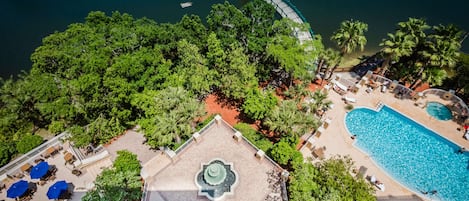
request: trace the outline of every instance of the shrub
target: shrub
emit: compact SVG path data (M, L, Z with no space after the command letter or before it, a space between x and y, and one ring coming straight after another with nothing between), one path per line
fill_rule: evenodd
M11 151L12 146L7 144L8 143L2 142L0 144L0 166L2 166L8 163L11 159L12 153L12 149Z
M127 150L119 150L121 151L117 151L118 156L116 158L114 162L114 167L116 170L117 171L122 171L120 172L127 171L133 171L140 172L141 166L136 154L133 153Z
M239 123L234 126L234 128L242 133L245 138L246 138L258 148L266 152L272 147L272 142L266 138L262 134L258 132L248 124L244 123Z
M346 110L351 110L355 107L353 105L349 104L348 103L345 107Z
M65 131L65 122L61 121L52 121L50 125L48 127L49 132L54 133L52 134L57 134L62 132Z
M20 153L26 153L39 145L43 142L43 138L42 137L37 135L36 135L29 134L25 135L17 142L16 147L17 151Z

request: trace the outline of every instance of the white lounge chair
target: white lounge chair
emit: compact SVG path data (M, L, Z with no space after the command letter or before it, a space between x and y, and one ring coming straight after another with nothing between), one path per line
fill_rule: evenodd
M464 135L464 138L467 140L469 140L469 131L468 129Z
M377 183L376 186L378 189L384 192L385 191L385 187L383 183Z
M346 103L356 103L356 99L351 97L345 96L344 95L344 99Z
M384 93L386 92L387 88L385 85L382 85L381 88L381 92Z

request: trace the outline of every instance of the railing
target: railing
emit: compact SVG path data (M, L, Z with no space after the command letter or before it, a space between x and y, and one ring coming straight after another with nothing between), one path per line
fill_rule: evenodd
M104 150L99 153L95 154L92 156L86 158L80 161L81 164L78 164L79 167L82 168L86 166L90 165L105 158L109 156L109 152L106 150Z
M184 150L190 143L194 140L192 136L191 138L190 138L179 147L175 150L176 155L177 154ZM202 135L211 125L215 123L215 119L212 119L210 122L201 129L200 128L199 134Z
M306 19L301 13L297 7L288 0L276 0L278 1L270 0L264 0L267 2L274 6L274 7L279 14L283 17L287 17L289 16L287 12L286 12L280 7L279 6L277 2L283 2L294 11L301 21L301 23L305 23L307 22ZM309 39L307 40L312 40L314 33L311 27L310 27L307 33L310 36L306 37ZM296 29L295 31L295 34L299 39L298 35L299 33Z
M305 18L297 7L292 3L291 2L290 0L283 0L283 2L284 2L294 10L303 22L303 23L307 23L307 22L306 18ZM308 30L312 38L313 35L314 37L314 33L311 27L310 26L309 30Z
M141 201L147 201L148 197L147 199L148 194L147 191L148 186L148 182L146 181L144 181L143 191Z
M467 117L469 114L469 108L465 102L459 97L455 94L445 90L441 89L434 88L430 88L423 91L422 90L423 95L431 94L442 97L447 93L451 93L453 95L451 95L449 100L454 103L454 109L460 110L458 111L460 115ZM404 96L411 97L415 92L401 84L397 84L395 89L396 91L400 91ZM373 74L370 79L377 82L385 83L386 82L390 84L392 83L392 80L382 76Z
M49 140L42 144L25 154L12 161L6 165L0 168L0 176L7 174L10 174L15 171L22 165L34 158L39 156L47 147L53 146L59 143L59 139L64 136L67 132L64 132Z
M429 94L433 94L439 96L443 96L448 93L450 93L452 94L450 98L450 100L454 103L455 103L454 107L460 110L459 113L462 115L469 115L469 108L465 102L455 94L445 90L433 88L431 88L423 91L423 93L424 95Z
M281 187L282 195L282 201L288 201L288 196L286 188L285 180L282 179ZM280 170L285 171L281 166L268 156L266 155L263 157L266 159L270 162ZM261 150L258 148L253 144L246 138L243 135L242 137L244 142L245 142L249 145L256 151ZM231 129L234 133L239 132L224 120L222 119L221 119L223 123Z

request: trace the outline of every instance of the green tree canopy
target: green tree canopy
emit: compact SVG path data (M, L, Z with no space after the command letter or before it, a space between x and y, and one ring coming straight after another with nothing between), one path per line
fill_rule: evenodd
M140 174L140 165L136 155L126 150L118 151L118 155L111 169L106 169L96 178L95 187L93 190L87 192L82 199L84 201L120 201L124 200L131 201L136 201L141 199L142 193L142 184Z
M207 94L211 91L211 87L215 85L216 71L208 69L208 63L204 56L200 53L198 47L191 44L184 39L178 43L178 47L179 63L172 77L180 78L179 79L173 79L172 83L175 80L180 80L182 88L183 87L197 96L203 96ZM179 86L176 82L175 86Z
M224 95L229 98L236 99L242 99L246 97L252 88L257 88L258 85L256 76L256 69L254 65L250 62L242 47L232 44L229 52L226 58L226 64L221 68L217 69L220 77L220 88Z
M220 38L223 47L228 47L234 44L240 44L239 40L240 41L246 41L244 32L248 29L250 23L248 18L238 9L233 5L226 1L222 4L214 4L207 18L208 29L216 34Z
M116 171L125 172L129 171L134 172L140 172L141 166L136 154L133 153L127 150L121 150L117 151L118 155L115 160L113 166L114 167Z
M303 163L303 156L300 152L296 150L296 146L298 142L298 138L292 142L288 142L288 138L282 138L280 141L274 144L269 153L273 160L282 165L287 166L285 165L299 164Z
M368 29L368 25L366 23L356 20L346 20L341 23L339 29L335 31L331 37L331 40L335 42L339 48L342 56L343 55L353 52L358 46L362 52L367 42L366 38L364 34Z
M256 88L253 88L249 94L248 94L243 103L242 107L243 113L247 115L247 117L248 117L255 120L260 120L264 119L273 108L278 104L278 100L277 97L272 93L274 92L269 90L267 91L262 91Z
M370 184L361 177L353 177L350 173L353 164L350 158L346 157L335 157L319 162L316 166L309 163L298 164L295 169L291 174L291 176L289 188L290 200L295 201L304 201L308 200L315 201L321 201L326 200L330 201L337 200L355 200L372 201L377 199L373 196L374 190Z
M283 100L277 108L276 106L273 110L266 118L262 123L269 128L269 130L274 132L280 136L292 136L299 137L308 132L318 127L318 121L315 117L304 112L299 110L298 103L294 100Z
M28 134L23 136L22 136L16 145L16 151L17 149L19 153L26 153L39 145L43 142L43 138L41 136L37 135L34 135Z
M192 97L189 92L179 87L169 87L159 91L147 90L142 93L136 94L132 97L132 105L142 110L144 114L140 120L138 121L142 128L147 139L147 143L153 148L157 148L161 146L173 146L181 144L183 139L188 139L195 130L195 118L204 115L204 105Z

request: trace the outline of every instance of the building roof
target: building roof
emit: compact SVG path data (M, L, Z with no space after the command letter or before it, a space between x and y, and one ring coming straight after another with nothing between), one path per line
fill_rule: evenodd
M233 195L223 196L223 200L250 201L259 201L264 200L268 197L278 197L281 201L280 179L279 174L284 170L274 162L265 156L256 156L258 150L243 137L236 139L240 134L218 116L212 122L200 131L200 135L196 134L174 154L157 155L154 160L149 161L142 170L142 174L145 179L145 200L159 201L168 200L209 200L204 196L198 195L198 188L195 181L196 174L201 170L201 165L208 163L214 159L220 159L233 164L233 168L236 172L238 176L237 183L233 190ZM152 165L152 161L168 161L165 166L156 162ZM167 159L155 159L158 157Z

